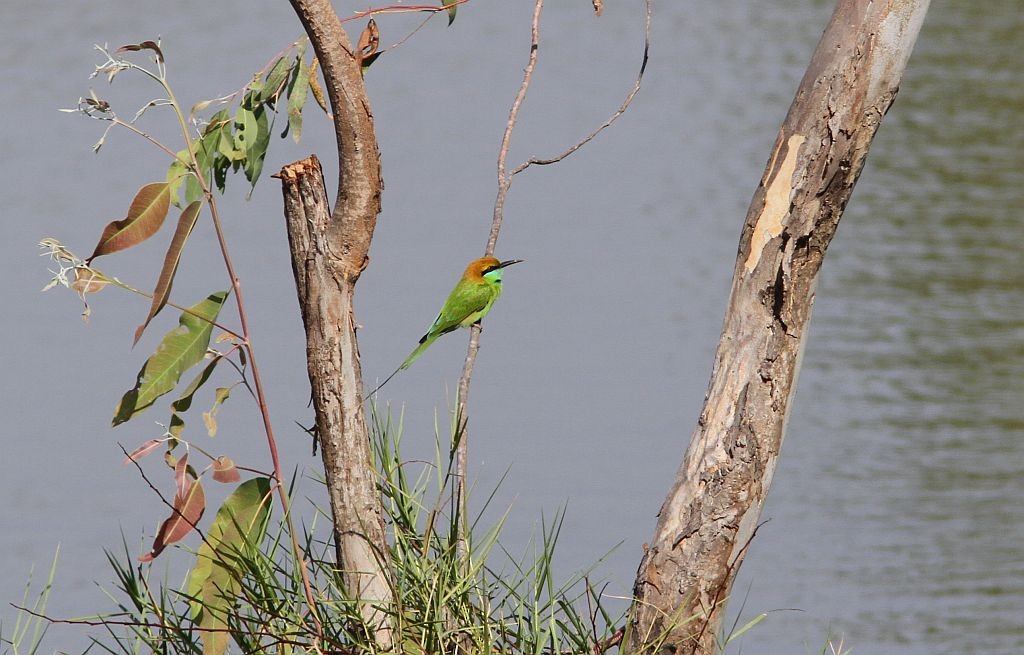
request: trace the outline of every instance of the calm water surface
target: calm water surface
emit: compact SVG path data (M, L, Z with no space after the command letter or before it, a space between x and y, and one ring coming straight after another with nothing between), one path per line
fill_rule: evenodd
M771 655L817 652L831 629L859 654L1024 653L1024 347L1024 221L1024 75L1024 16L1015 0L934 2L895 105L887 118L823 270L796 406L762 528L741 573L731 611L740 621L776 609L730 651ZM505 297L489 319L473 391L472 449L478 488L487 491L509 470L496 505L514 504L505 535L512 549L522 548L540 516L569 503L561 541L565 575L623 542L604 566L610 593L627 594L639 555L698 414L718 336L742 218L799 78L831 10L831 1L772 0L756 3L658 3L646 87L621 122L568 163L521 175L510 195L499 254L528 260L508 275ZM52 613L71 617L109 608L97 586L111 579L101 549L119 548L122 530L132 553L142 552L163 511L132 472L121 467L115 441L133 445L160 431L148 418L111 432L107 417L156 337L129 354L130 335L145 308L112 293L98 298L88 327L71 297L37 294L47 275L32 246L39 237L54 234L81 252L90 249L102 224L121 213L132 190L164 173L148 149L121 134L92 157L99 125L56 113L90 88L130 109L149 98L139 84L89 81L92 42L126 43L162 35L179 95L197 100L232 90L299 33L286 3L114 2L99 6L50 0L7 8L0 47L9 116L1 135L5 216L0 232L5 274L0 408L5 416L0 544L0 601L17 599L30 566L45 567L59 542L63 551ZM475 0L449 31L440 20L374 66L368 78L382 149L387 194L359 304L365 374L382 378L407 354L466 260L477 255L485 241L494 191L493 154L526 57L530 4ZM545 15L541 64L513 147L512 160L559 150L617 108L639 65L640 3L607 3L605 18L595 19L581 6L550 3ZM304 352L274 182L244 202L231 195L222 203L246 290L286 460L314 468L305 440L287 427L306 416ZM388 385L386 399L403 408L410 457L430 457L435 411L442 413L461 364L465 340L451 337ZM215 447L258 464L265 459L251 405L235 397L223 410ZM205 265L216 257L201 226L174 290L186 301L221 284ZM330 168L334 139L324 123L310 117L302 146L279 142L267 163L268 172L315 149ZM145 287L163 242L110 262L110 272ZM54 629L48 649L83 650L86 632ZM393 44L414 20L388 19L382 41ZM319 487L307 482L302 493L318 500Z

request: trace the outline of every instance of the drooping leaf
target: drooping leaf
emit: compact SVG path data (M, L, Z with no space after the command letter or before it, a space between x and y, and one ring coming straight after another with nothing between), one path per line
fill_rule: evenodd
M316 71L318 67L318 58L314 56L311 62L308 73L310 89L317 103L329 118L332 118L331 113L328 107L323 90L320 84Z
M458 0L443 0L442 5L447 8L448 16L448 25L450 26L454 21L456 16Z
M361 34L358 43L356 54L357 62L363 75L379 54L378 52L379 42L379 30L375 21L371 18Z
M198 390L209 378L221 358L220 356L215 356L210 361L185 389L179 398L172 403L172 409L177 413L186 411L190 408L195 394Z
M168 213L170 198L170 185L166 182L146 184L138 191L129 208L126 218L109 223L105 228L93 253L86 261L87 265L96 257L119 251L136 245L149 238L158 231Z
M203 655L223 655L228 645L228 618L240 590L242 572L238 563L238 558L256 549L265 536L270 507L270 479L260 476L244 482L225 500L198 551L196 563L190 575L186 592L190 599L192 617L199 627L203 642Z
M168 428L168 432L174 439L169 441L169 453L177 444L177 439L180 439L185 427L185 424L182 418L176 413L172 413L172 414Z
M162 52L157 43L151 40L147 40L137 44L130 44L122 46L115 52L118 54L130 51L139 51L145 49L147 49L155 52L158 62L163 63L164 61L164 57Z
M265 85L259 97L261 102L269 102L278 98L288 80L289 74L291 67L288 59L284 57L280 57L271 68L265 79Z
M201 518L205 509L205 493L199 479L189 483L184 494L176 494L174 499L172 515L163 521L159 529L150 552L139 557L140 562L150 562L156 557L168 546L179 541L191 531ZM187 455L181 459L185 460Z
M211 338L213 325L227 296L227 290L214 293L181 314L178 327L166 334L156 350L147 360L138 374L135 386L124 394L115 412L112 424L116 426L127 421L153 404L157 398L173 390L184 372L203 360Z
M214 461L212 466L213 470L212 476L214 480L223 483L233 483L240 480L240 475L232 459L225 456L220 456Z
M219 138L218 137L217 149L219 153L230 161L242 160L245 156L244 149L239 149L235 147L235 141L233 133L233 129L234 121L229 119L221 127L218 132Z
M168 249L155 287L149 312L144 322L136 329L133 346L138 342L144 331L151 321L162 309L165 305L169 295L184 246L195 224L202 205L201 201L194 201L186 207L180 215L176 229Z
M288 96L288 123L287 128L296 144L300 141L302 128L302 111L305 104L310 83L311 67L307 67L301 54L296 61Z
M161 439L150 439L127 455L123 461L123 464L127 464L134 461L136 462L152 452L165 442Z
M165 180L169 185L171 202L177 207L181 207L180 194L180 188L188 174L188 167L183 163L188 157L187 150L183 150L176 153L177 157L170 165L167 172Z
M188 453L186 452L177 462L175 466L175 474L176 496L183 498L187 496L190 490L192 483L192 479L187 475L188 471Z
M185 178L185 202L190 203L198 201L202 199L204 195L204 192L198 178L191 171Z
M203 413L202 417L208 433L211 438L216 436L217 428L216 416L220 407L230 396L231 387L218 387L215 392L215 398L214 403L211 409Z
M247 180L255 187L262 170L271 135L269 125L269 120L267 112L263 106L259 106L253 111L252 115L255 121L255 128L247 135L245 155L245 160L243 164L243 170Z

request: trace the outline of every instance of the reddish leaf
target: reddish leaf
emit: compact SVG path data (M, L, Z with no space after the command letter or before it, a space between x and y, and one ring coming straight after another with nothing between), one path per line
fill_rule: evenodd
M212 466L213 470L212 478L216 481L226 483L232 483L240 481L240 475L233 461L229 458L225 456L221 456L214 461Z
M129 44L121 47L115 52L118 54L130 51L139 51L145 49L155 51L158 62L163 63L164 59L162 52L157 43L151 40L147 40L137 44Z
M77 292L82 297L90 293L95 293L101 290L109 284L109 280L100 273L91 269L83 267L74 268L76 277L75 281L71 283L71 288Z
M152 561L156 557L168 546L179 541L193 529L200 519L205 509L205 495L201 484L198 480L189 485L187 496L176 496L174 502L174 510L171 516L162 523L154 540L151 552L139 557L139 561L146 562Z
M188 452L177 461L175 468L176 498L182 498L188 495L192 482L187 474L187 468Z
M176 229L169 246L153 294L151 306L146 319L136 330L133 343L133 347L138 341L149 323L161 310L166 304L185 243L197 220L202 203L197 200L188 205L181 213Z
M109 254L134 246L149 238L159 230L168 212L170 201L170 185L165 182L146 184L138 191L129 208L126 218L109 223L105 228L93 253L86 261L87 265L98 256Z
M359 39L356 54L357 64L362 66L363 60L376 52L379 46L379 30L374 20L370 18L366 27L362 32Z
M122 464L127 464L130 462L136 461L136 462L152 452L162 444L164 443L163 440L157 439L152 439L147 441L126 456Z

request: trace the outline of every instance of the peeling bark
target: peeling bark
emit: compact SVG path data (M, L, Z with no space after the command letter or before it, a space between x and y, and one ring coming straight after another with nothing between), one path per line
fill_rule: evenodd
M654 539L643 556L636 579L629 651L654 648L663 653L711 655L719 649L718 637L732 584L756 529L782 445L822 260L865 162L872 137L897 94L899 82L928 7L928 0L893 2L840 0L800 85L748 211L741 236L729 303L704 406L675 480L660 511Z
M371 460L367 428L362 407L361 376L352 305L353 287L334 253L330 235L331 220L320 162L314 157L288 165L277 175L282 179L289 244L307 338L307 361L316 412L316 425L333 516L336 556L346 591L353 598L365 601L363 615L370 625L379 626L378 644L392 644L385 606L393 602L386 569L389 561L382 512Z

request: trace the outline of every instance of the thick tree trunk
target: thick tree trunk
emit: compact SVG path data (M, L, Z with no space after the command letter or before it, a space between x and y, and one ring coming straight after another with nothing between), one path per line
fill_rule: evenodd
M339 186L333 212L329 210L322 172L315 157L285 167L281 172L288 232L299 299L307 335L307 363L334 524L337 558L348 595L364 602L362 612L381 650L390 650L394 642L387 613L395 607L389 579L390 560L363 406L362 379L352 302L356 283L368 260L368 251L379 212L382 189L379 155L370 106L352 46L329 0L291 0L318 57L333 112L339 163Z
M748 212L740 240L731 294L705 404L672 487L660 511L654 539L646 551L637 574L629 651L655 647L662 653L710 655L719 649L718 637L730 588L756 529L781 448L822 259L862 169L873 137L896 94L901 76L928 7L928 0L881 1L840 0L800 85Z
M333 516L336 553L345 588L350 597L364 601L363 616L371 626L376 626L377 642L383 647L391 647L391 631L385 615L393 600L387 572L389 560L382 513L371 456L367 428L362 407L361 373L352 304L353 285L336 255L330 235L331 220L320 163L315 157L288 165L278 174L283 184L288 235L294 271L307 338L307 362L316 413L316 425Z

